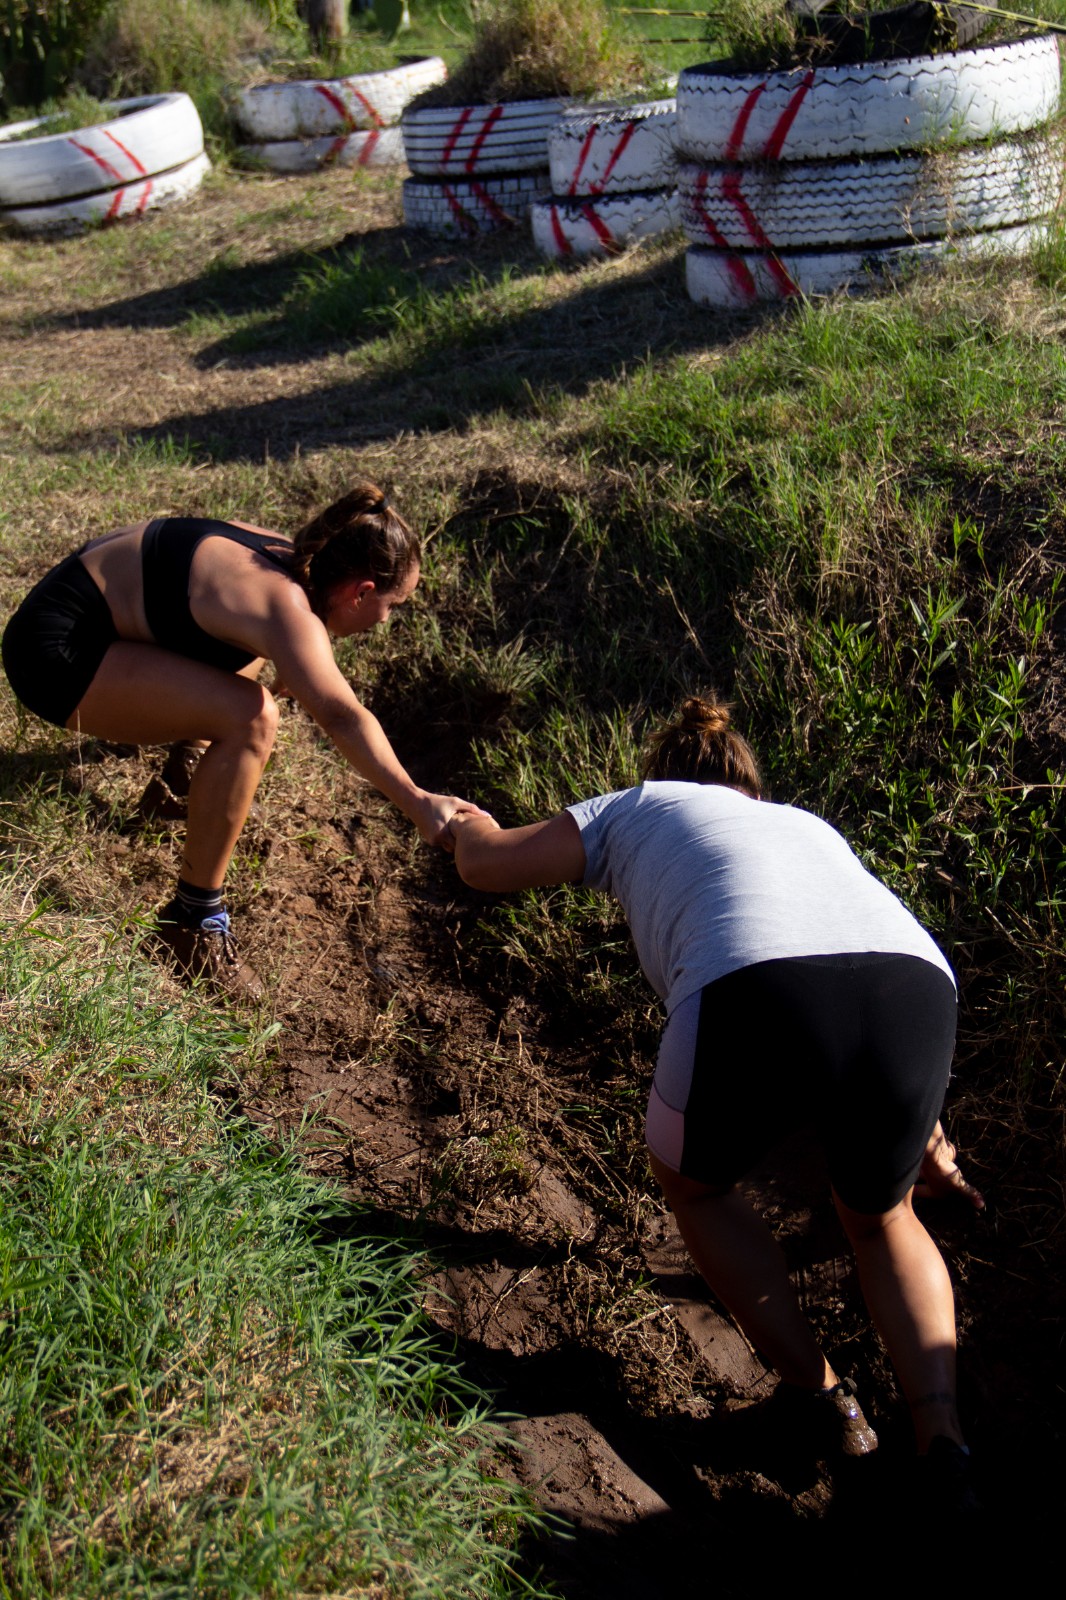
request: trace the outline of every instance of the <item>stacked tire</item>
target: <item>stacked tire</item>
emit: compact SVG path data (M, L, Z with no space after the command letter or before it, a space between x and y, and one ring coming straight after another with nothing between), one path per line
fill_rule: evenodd
M587 108L564 115L550 131L548 145L552 194L533 202L531 217L534 240L541 252L554 259L600 257L616 254L634 242L680 228L680 204L677 192L676 102L671 99L624 107Z
M283 174L307 173L333 166L375 167L403 165L404 155L399 120L409 100L447 78L446 64L439 58L425 58L394 69L333 80L297 80L260 85L237 92L231 99L231 113L245 141L239 152L250 164Z
M943 54L841 66L738 75L707 64L682 71L677 96L678 181L684 229L690 242L686 264L689 293L699 303L724 308L835 290L864 277L895 274L950 254L1022 253L1031 247L1060 203L1062 188L1061 140L1047 127L1059 107L1060 55L1053 35L1037 36Z
M403 185L404 218L407 225L441 237L460 237L524 225L535 197L548 189L548 134L568 106L565 101L544 99L476 105L419 108L406 112L401 123L406 159L412 175Z
M172 93L115 101L108 109L114 114L105 122L71 132L33 136L33 129L46 125L48 119L34 119L0 128L0 221L18 232L71 233L90 225L134 217L185 199L197 189L211 165L204 151L203 130L195 105L186 93Z

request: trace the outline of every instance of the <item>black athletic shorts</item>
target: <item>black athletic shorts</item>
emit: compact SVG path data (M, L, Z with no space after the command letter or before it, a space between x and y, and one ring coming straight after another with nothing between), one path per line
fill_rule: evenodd
M109 608L93 578L75 553L56 566L34 587L8 623L2 639L3 666L16 697L34 713L64 728L93 680L109 647L119 639Z
M663 1164L695 1180L724 1188L738 1181L787 1135L809 1124L818 1128L826 1153L833 1188L851 1210L872 1214L888 1210L909 1192L942 1106L953 1053L957 1007L954 985L939 967L913 956L866 953L781 959L757 964L727 974L675 1007L665 1030L648 1112L648 1146Z

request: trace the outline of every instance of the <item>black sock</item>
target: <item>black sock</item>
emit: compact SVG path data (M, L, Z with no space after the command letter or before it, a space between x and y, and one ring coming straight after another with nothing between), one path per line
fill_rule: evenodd
M174 897L164 911L163 920L176 921L186 926L197 927L208 917L223 910L223 889L208 889L197 886L179 878Z

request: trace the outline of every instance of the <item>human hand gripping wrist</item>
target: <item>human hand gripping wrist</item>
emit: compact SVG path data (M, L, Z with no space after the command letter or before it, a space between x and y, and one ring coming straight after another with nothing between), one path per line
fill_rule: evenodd
M455 796L423 792L416 812L411 813L422 839L429 844L436 845L450 853L454 851L456 838L449 825L456 819L476 818L492 822L490 815L475 804Z

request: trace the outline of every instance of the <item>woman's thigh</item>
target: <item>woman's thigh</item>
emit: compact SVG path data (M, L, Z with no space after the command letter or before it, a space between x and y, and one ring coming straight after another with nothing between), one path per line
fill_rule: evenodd
M88 688L67 724L68 728L106 739L130 743L165 743L181 740L217 740L249 728L262 713L269 699L266 689L245 677L179 656L149 644L121 641L110 646Z

